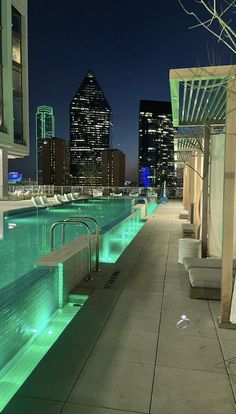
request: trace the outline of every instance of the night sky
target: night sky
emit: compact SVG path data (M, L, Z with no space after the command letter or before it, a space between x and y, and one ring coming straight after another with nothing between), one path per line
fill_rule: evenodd
M29 37L29 67L31 156L23 160L11 162L10 169L19 170L27 177L35 178L35 114L37 105L49 105L54 107L56 119L56 136L69 139L69 104L90 67L93 71L113 111L114 127L113 135L114 147L126 152L127 178L135 176L137 168L138 150L138 117L139 103L140 99L161 100L169 100L169 69L174 68L210 65L208 49L218 64L231 64L230 52L202 28L189 30L189 26L196 22L182 10L177 0L41 0L29 0L28 5ZM187 5L193 4L194 0L188 0Z

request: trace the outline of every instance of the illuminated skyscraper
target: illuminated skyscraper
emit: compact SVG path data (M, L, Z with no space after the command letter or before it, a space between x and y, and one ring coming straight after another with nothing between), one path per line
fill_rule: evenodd
M37 108L36 117L36 158L37 156L36 165L37 167L36 176L38 184L42 184L42 148L44 140L49 138L55 137L55 121L54 112L52 107L43 105Z
M171 110L171 102L166 102L142 100L140 101L139 120L139 186L150 187L162 186L165 180L168 187L176 186L176 176L174 168L174 137L175 129L173 128Z
M69 141L64 139L52 137L53 138L45 139L43 140L42 153L42 184L48 185L65 186L69 184L69 169L70 165L69 158Z
M102 181L101 164L101 151L109 148L110 142L112 123L111 121L112 115L111 109L93 73L89 70L83 81L71 102L70 109L70 154L71 176L72 184L84 185L88 184L101 185Z
M125 186L125 154L118 149L111 149L102 151L102 186L116 187Z

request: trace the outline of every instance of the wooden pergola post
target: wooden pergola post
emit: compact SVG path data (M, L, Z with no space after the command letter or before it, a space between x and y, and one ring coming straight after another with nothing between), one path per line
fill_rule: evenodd
M195 169L197 172L195 175L195 180L194 189L195 187L194 196L194 214L195 234L195 238L199 238L200 228L201 219L200 218L200 210L199 212L200 206L199 207L200 201L200 197L202 186L202 180L200 176L202 172L202 152L198 149L195 153Z
M208 185L209 169L209 165L210 143L210 126L205 126L204 137L204 149L203 172L202 195L202 258L207 257L208 249L208 244L207 246L208 238Z
M188 210L189 200L189 169L185 164L184 168L183 179L183 203L185 210Z
M227 90L226 115L225 151L224 162L224 176L223 199L223 207L222 250L222 268L221 291L221 306L219 322L219 326L226 327L230 324L230 315L232 295L232 275L233 253L234 220L234 199L235 177L236 142L236 81L233 77L228 83Z
M194 223L194 195L195 191L194 187L195 181L195 174L196 174L194 170L195 164L195 159L194 154L195 153L191 152L191 156L189 162L190 167L188 167L189 171L189 217L190 223Z

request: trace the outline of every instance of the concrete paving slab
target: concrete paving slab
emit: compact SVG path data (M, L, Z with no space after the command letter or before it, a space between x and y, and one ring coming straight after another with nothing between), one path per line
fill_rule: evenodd
M115 291L111 291L103 288L101 289L100 290L99 288L94 291L85 304L85 306L89 306L91 305L96 306L101 306L101 303L103 307L108 306L108 307L114 305L119 295L119 292ZM105 284L107 281L106 279ZM110 275L109 275L110 277L112 276Z
M180 318L181 315L187 315L191 322L189 328L185 330L185 335L196 336L211 337L216 338L216 331L213 319L209 309L207 301L191 299L179 295L175 295L174 292L172 294L164 297L164 302L162 314L161 328L161 332L173 334L173 332L180 332L180 330L176 331L176 324Z
M101 328L94 326L85 326L78 323L73 323L75 324L70 324L56 342L53 351L54 354L60 354L69 355L81 358L86 359L91 351L101 332Z
M131 290L132 292L136 291L145 292L162 293L164 284L163 281L149 280L148 280L141 278L137 279L132 280L129 279L126 283L123 290L127 291Z
M25 396L57 401L66 401L67 398L84 364L84 358L79 355L75 356L55 354L52 351L47 354L18 391L17 395L21 395Z
M57 414L61 413L63 407L63 403L55 401L46 400L30 398L22 396L16 396L16 397L9 402L9 403L1 413L4 414Z
M156 414L221 414L225 413L230 414L235 414L235 405L234 400L227 376L220 374L176 368L166 367L158 367L155 377L151 413Z
M63 409L61 413L62 414L130 414L130 411L116 410L111 409L103 407L98 407L85 405L77 404L67 403ZM134 413L136 412L132 411L132 414L140 414L138 413Z
M219 328L217 320L219 315L220 315L220 301L209 301L209 305L212 312L213 318L215 323L216 331L221 341L222 340L229 340L236 341L236 330L226 329Z
M160 315L160 310L155 312L151 311L143 311L139 306L139 310L134 310L138 308L134 306L134 309L130 308L130 311L125 309L123 312L119 311L112 313L106 325L108 327L112 329L121 330L139 331L146 332L157 332L159 327Z
M177 278L167 277L169 276L166 277L165 286L165 295L170 296L171 296L174 291L176 296L183 296L185 297L189 295L189 282L187 279Z
M91 357L75 386L67 402L87 404L103 407L142 412L148 412L151 393L153 374L153 366L146 364L141 364L116 361L111 361L108 359L100 359Z
M172 367L184 368L194 370L200 370L226 374L225 367L218 362L222 361L223 357L219 343L214 338L200 337L185 335L187 328L182 330L179 334L167 334L161 333L159 342L157 364Z
M122 291L117 302L118 303L122 302L124 303L126 302L132 304L137 304L139 303L146 307L154 305L154 306L159 307L161 303L161 293L163 292L157 292L146 290L140 291L139 289L135 290L127 288Z
M157 281L162 280L164 280L165 276L165 269L162 270L164 271L157 271L156 267L148 268L148 271L146 267L145 271L137 267L134 267L130 273L128 279L129 280L134 279L138 281L141 278L146 280L148 286L148 281L151 280Z
M96 347L93 352L93 357L98 358L106 358L112 361L112 360L150 364L155 365L155 360L157 341L157 336L155 332L132 331L123 329L117 330L105 327L96 344Z
M93 304L86 306L86 305L81 309L76 320L72 320L70 324L75 324L78 322L82 325L89 326L102 327L108 318L112 308L112 305L92 305Z
M224 360L223 359L219 362L218 367L226 366L227 371L229 376L229 378L234 395L234 396L236 400L236 338L234 341L232 340L221 339L220 342L221 342L222 350L223 350Z

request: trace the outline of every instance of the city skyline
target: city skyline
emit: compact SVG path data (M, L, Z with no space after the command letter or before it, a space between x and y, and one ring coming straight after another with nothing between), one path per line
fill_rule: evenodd
M120 2L113 1L108 4L104 1L99 2L93 1L88 5L85 1L70 0L67 5L59 0L56 9L52 3L42 0L38 2L29 2L29 39L30 117L31 157L12 163L12 168L21 170L26 175L34 175L35 134L34 114L37 106L45 104L54 107L57 121L57 135L69 140L69 103L72 95L89 67L94 71L104 90L113 110L114 118L114 146L125 152L127 156L127 178L137 170L138 156L138 119L139 101L143 99L169 101L169 69L177 67L191 67L211 64L212 59L221 64L231 64L230 54L225 47L216 42L213 37L202 28L190 30L187 29L195 21L185 14L177 1L157 2L153 0L145 8L142 1ZM52 18L60 28L60 33L52 28Z

